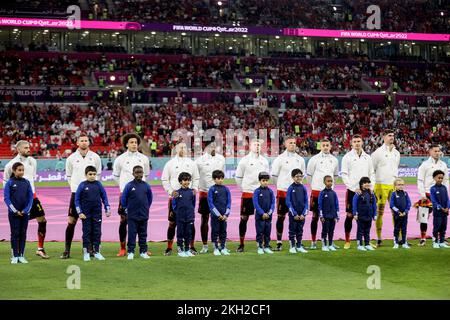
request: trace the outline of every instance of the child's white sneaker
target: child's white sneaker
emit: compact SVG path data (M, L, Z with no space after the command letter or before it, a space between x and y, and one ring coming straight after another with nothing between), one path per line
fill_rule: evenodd
M374 246L368 245L364 247L367 249L365 250L369 251L373 251L376 250L372 247Z
M140 257L144 259L150 259L150 257L147 252L142 252L144 253L140 253Z
M265 247L267 248L264 248L264 252L268 254L273 254L273 252L269 247Z
M188 257L192 257L195 255L193 254L192 253L190 250L186 250L188 251L185 251L185 256Z
M89 252L87 252L83 254L83 260L86 261L90 261L91 259L90 260L90 256Z
M305 253L309 252L302 246L296 248L297 252Z
M324 245L322 247L322 251L326 251L326 252L330 251L329 247Z
M24 256L20 256L18 259L19 263L27 264L28 262L25 258Z
M289 252L294 254L298 252L297 251L295 247L291 247L289 250Z
M11 264L17 264L19 260L19 258L17 257L12 257L11 260Z
M435 242L433 242L433 248L440 248L440 247L439 243Z
M202 249L200 250L200 254L204 254L208 252L208 246L207 245L203 245Z
M94 254L95 259L100 260L105 260L104 256L100 253L99 252Z
M226 248L225 248L220 251L222 255L230 255L230 250L229 250Z
M393 249L398 249L399 248L399 244L398 243L394 243Z
M329 251L337 251L337 249L333 246L335 245L330 245L332 246L328 246Z
M448 246L445 242L443 242L439 244L440 248L450 248L449 244Z
M410 249L410 246L406 243L405 242L402 246L402 248L406 249Z
M217 248L215 248L213 254L216 256L220 256L221 254L220 250Z
M264 252L263 248L259 247L258 246L257 253L260 254L264 254Z
M179 251L178 254L179 257L188 257L184 251Z
M130 252L129 254L128 252L127 259L128 260L133 260L134 258L134 253Z
M358 245L357 250L363 251L367 251L366 247L362 246L363 245Z
M316 241L312 241L310 247L311 250L313 250L317 249L317 245Z

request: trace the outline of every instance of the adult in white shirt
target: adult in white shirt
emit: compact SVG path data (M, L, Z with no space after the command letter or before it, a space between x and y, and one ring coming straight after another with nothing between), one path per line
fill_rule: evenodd
M292 136L287 136L284 141L285 151L276 158L272 164L271 175L273 180L277 187L277 219L276 223L277 239L277 244L276 251L282 251L282 237L284 226L284 221L289 209L286 204L286 196L288 188L293 182L291 175L293 169L301 169L303 176L305 173L305 167L306 167L304 158L299 155L295 152L297 146L296 143L296 137Z
M99 155L89 149L90 144L89 137L85 134L81 134L77 139L77 150L67 158L65 166L67 180L70 186L71 191L71 195L68 213L68 223L65 234L65 249L60 258L62 259L66 259L70 258L70 251L75 229L78 219L78 215L75 204L75 194L80 183L86 179L86 175L85 171L88 166L92 166L96 168L98 181L100 177L102 168L101 160Z
M325 138L320 141L321 152L311 157L308 163L306 172L308 184L311 186L310 209L313 214L311 222L311 237L312 235L311 249L317 249L316 237L317 233L319 217L318 200L320 192L325 188L324 181L324 176L329 176L334 177L334 183L339 173L339 168L338 159L330 153L331 147L331 141Z
M393 130L388 129L384 131L383 136L384 144L373 152L371 156L375 174L375 185L374 190L377 200L377 218L376 222L377 242L377 246L382 246L382 237L381 237L383 221L383 216L386 202L389 202L394 189L394 182L397 177L398 179L398 170L400 162L400 152L395 148L394 143L395 138Z
M199 188L199 173L197 165L194 161L187 157L187 148L186 143L179 141L175 147L175 151L176 155L170 160L164 166L161 178L163 188L169 194L168 211L168 218L169 224L167 232L167 241L168 245L165 251L164 255L171 255L173 247L173 240L175 236L176 226L176 217L172 205L172 198L178 195L177 191L181 188L181 186L178 179L181 172L188 172L192 177L191 187L196 194ZM194 246L195 238L195 227L193 227L192 234L192 240L190 244L190 252L195 255L197 252Z
M442 153L440 145L434 144L429 145L429 153L430 157L426 160L419 166L417 180L417 184L420 196L422 201L431 200L430 195L430 189L435 183L432 174L437 170L441 170L445 173L443 183L449 191L449 185L448 168L445 162L440 159ZM424 217L419 217L420 226L421 234L421 239L419 243L420 246L424 246L426 241L426 236L428 221L428 216ZM429 213L433 210L430 208Z
M38 226L38 248L35 254L44 259L48 259L50 257L45 253L44 244L46 233L46 229L47 221L45 217L45 213L43 209L40 201L36 195L36 191L34 183L37 171L37 162L31 155L30 142L23 140L21 140L16 143L17 156L7 163L4 170L3 183L5 184L10 179L12 172L12 167L14 163L19 162L24 165L24 178L30 182L34 196L32 207L29 214L29 220L36 219Z
M362 147L363 143L361 135L357 134L352 137L352 150L345 154L342 159L341 172L342 179L347 189L346 196L346 213L347 215L344 226L345 232L345 242L344 249L350 249L350 233L352 229L353 213L353 208L352 204L355 193L360 193L359 182L362 177L368 177L373 184L375 180L375 174L373 168L372 160L368 154L363 151Z
M236 252L244 252L244 242L249 216L254 214L253 195L254 192L260 185L258 176L262 172L269 172L269 163L267 159L260 154L262 140L258 139L253 139L250 143L250 152L239 161L235 175L236 182L242 192L241 201L240 223L239 226L240 244Z
M134 133L130 133L123 136L122 141L122 145L127 148L127 151L122 154L115 159L113 165L113 178L119 185L120 195L124 190L126 185L134 179L133 172L133 168L136 166L141 166L144 171L144 182L150 173L150 169L149 160L147 156L139 152L138 148L141 142L140 136ZM127 219L126 213L119 200L118 214L120 215L119 237L120 239L120 250L117 256L125 256L126 254Z
M199 173L199 206L198 211L201 215L201 236L203 244L203 247L200 253L208 253L208 248L207 241L209 228L208 224L210 215L210 210L207 199L209 188L215 184L212 175L213 171L220 170L225 174L225 158L220 154L218 152L216 143L214 141L207 144L204 155L195 160Z

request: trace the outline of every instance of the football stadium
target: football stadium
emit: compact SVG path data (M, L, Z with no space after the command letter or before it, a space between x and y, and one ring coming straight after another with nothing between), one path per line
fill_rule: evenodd
M442 0L169 0L20 0L0 3L0 300L210 300L402 300L450 300L450 247L448 240L450 138L450 3Z

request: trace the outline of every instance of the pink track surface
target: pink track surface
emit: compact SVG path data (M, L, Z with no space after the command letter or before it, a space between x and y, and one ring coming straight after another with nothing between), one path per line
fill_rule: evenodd
M70 197L70 189L66 187L41 187L36 191L45 211L48 223L46 241L64 241L67 222L67 214ZM161 186L152 186L153 196L153 203L150 210L149 228L148 233L149 241L165 241L168 223L167 216L168 197ZM104 217L102 228L102 241L118 241L119 216L117 214L119 191L118 187L106 187L113 214L108 218ZM238 227L239 223L240 193L236 185L229 186L232 196L232 210L228 225L228 239L233 240L239 240ZM345 189L343 185L338 185L336 189L339 199L341 211L340 218L335 231L335 239L344 239L345 201ZM0 239L9 240L10 232L6 207L3 200L3 190L0 190ZM409 216L408 229L408 238L417 238L420 234L419 225L416 221L416 210L412 209ZM383 231L383 238L392 240L393 236L392 216L386 204ZM36 221L31 221L28 230L28 240L37 241L37 225ZM250 217L246 239L251 240L255 239L254 217ZM409 184L406 189L409 193L413 204L419 197L415 186ZM310 240L310 226L311 216L309 211L304 230L304 240ZM200 231L200 215L196 213L196 241L201 240ZM74 240L81 240L81 224L77 224ZM274 216L272 227L272 240L276 239L276 232L275 228L276 216ZM287 239L288 223L286 218L283 239ZM374 222L371 231L371 237L376 239L375 224ZM351 237L356 237L356 225L354 221ZM319 222L318 237L320 239L321 226Z

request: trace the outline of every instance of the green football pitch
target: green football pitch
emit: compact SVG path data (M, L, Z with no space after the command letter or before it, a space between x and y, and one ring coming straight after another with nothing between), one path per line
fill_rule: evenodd
M351 250L340 249L335 252L310 251L305 254L289 254L286 250L269 255L257 255L254 242L248 242L245 253L235 253L238 243L228 243L233 253L229 256L215 256L210 253L189 258L175 256L163 257L164 243L150 243L149 249L154 253L150 260L145 260L137 257L132 262L115 256L117 243L104 243L102 249L107 261L82 261L80 242L73 244L72 259L60 261L61 243L47 243L46 247L51 259L43 260L33 254L35 243L29 244L27 249L29 264L10 265L9 261L10 247L8 242L0 243L0 299L195 299L393 299L450 299L450 249L433 249L428 242L426 247L418 247L415 242L411 249L391 249L392 242L386 241L385 246L371 252L357 252L353 242ZM80 284L80 289L68 289L75 284ZM336 242L342 248L343 242ZM80 270L73 274L70 270Z

